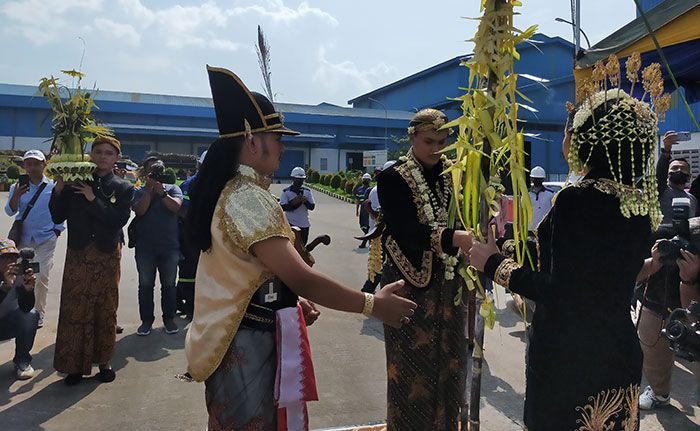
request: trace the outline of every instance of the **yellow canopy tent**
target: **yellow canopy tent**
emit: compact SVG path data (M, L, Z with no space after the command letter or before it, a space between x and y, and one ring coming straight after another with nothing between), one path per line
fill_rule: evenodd
M648 21L680 86L684 88L687 101L692 103L700 100L700 0L667 0L645 14ZM621 60L634 52L640 52L643 65L662 61L642 17L638 17L589 49L581 52L575 61L574 74L577 87L587 78L591 76L593 67L598 60L604 60L613 53ZM669 92L675 90L668 75L665 83Z

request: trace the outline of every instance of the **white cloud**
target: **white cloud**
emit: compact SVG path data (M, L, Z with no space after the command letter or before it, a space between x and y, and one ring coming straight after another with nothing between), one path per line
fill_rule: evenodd
M81 13L98 11L102 5L102 0L19 0L10 1L0 4L0 13L16 25L8 26L11 31L22 35L37 45L42 45L55 40L67 31L76 30L70 21L66 19L67 12L77 15Z
M214 39L209 41L209 48L220 50L237 51L242 48L247 48L251 50L253 48L242 44L223 39Z
M336 27L339 23L335 17L319 8L309 6L307 2L303 2L295 9L285 6L283 0L266 0L267 6L254 5L243 7L237 7L226 11L230 16L243 15L253 12L270 19L274 22L283 22L288 23L309 17L316 18Z
M132 46L137 46L140 44L141 36L134 27L129 24L123 24L112 21L108 19L100 18L95 19L95 28L114 37L114 38L124 42Z
M335 63L330 61L326 58L326 46L319 47L317 60L318 62L317 68L313 76L313 81L325 87L326 90L334 93L343 90L346 94L350 88L358 93L368 91L375 87L380 79L393 76L397 73L396 69L383 63L379 63L366 70L362 70L352 61L344 61Z

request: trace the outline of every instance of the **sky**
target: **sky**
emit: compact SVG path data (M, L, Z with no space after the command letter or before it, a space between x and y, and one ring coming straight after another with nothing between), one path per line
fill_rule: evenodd
M476 22L465 18L479 16L479 0L305 0L208 0L0 0L0 83L36 85L43 76L58 75L61 69L82 68L88 86L108 90L210 97L205 65L225 67L239 75L251 90L262 92L262 80L254 45L257 38L257 25L261 25L271 48L272 87L277 102L313 104L327 102L344 106L352 98L454 57L471 51L469 40L476 30ZM634 18L635 6L633 0L583 0L581 14L582 27L594 44ZM557 17L570 18L570 0L524 0L515 24L522 29L537 23L542 33L572 40L571 26L553 21Z

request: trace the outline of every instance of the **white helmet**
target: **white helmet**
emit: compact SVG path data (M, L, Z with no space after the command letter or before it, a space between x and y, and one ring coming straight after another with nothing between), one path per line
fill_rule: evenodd
M537 166L531 170L531 178L541 179L545 179L546 177L546 171L541 166Z
M306 175L304 169L300 167L294 167L291 173L291 177L293 178L300 179L305 179Z
M388 161L383 165L382 170L385 170L392 166L397 162L393 160L389 160L391 161Z
M372 178L370 174L369 173L365 173L362 177L362 180L371 180Z

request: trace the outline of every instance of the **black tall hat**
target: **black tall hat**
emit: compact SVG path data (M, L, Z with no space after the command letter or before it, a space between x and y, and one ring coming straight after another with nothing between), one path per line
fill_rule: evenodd
M283 123L283 117L281 113L275 111L274 105L264 95L249 91L241 79L232 72L223 68L207 66L207 68L220 137L224 138L242 136L246 133L246 121L248 125L248 130L253 133L264 132L271 132L289 135L299 135L299 132L286 128Z

